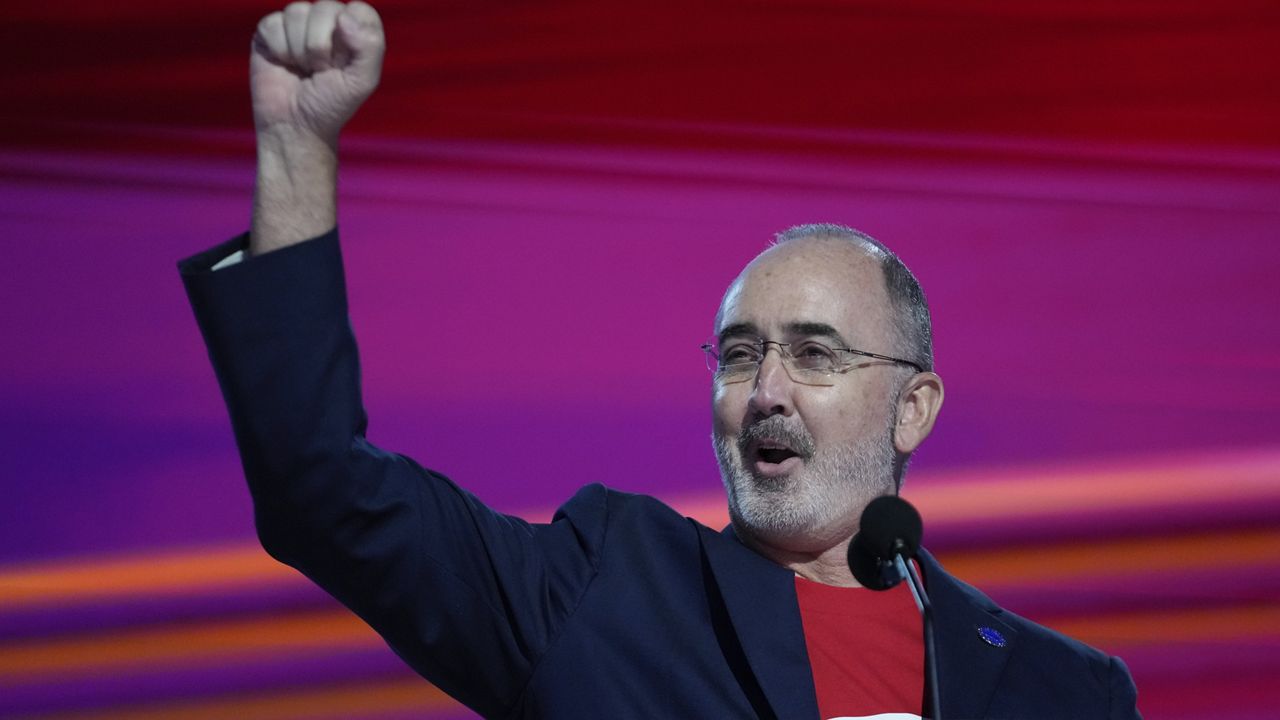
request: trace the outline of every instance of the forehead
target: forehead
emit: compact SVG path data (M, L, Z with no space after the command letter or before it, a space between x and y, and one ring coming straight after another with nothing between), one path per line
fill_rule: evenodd
M776 340L793 333L796 327L819 324L832 326L846 342L880 342L889 336L889 302L880 263L859 245L845 240L825 238L804 238L783 243L764 252L747 266L727 291L717 316L715 331L717 335L730 326L752 326L763 336Z

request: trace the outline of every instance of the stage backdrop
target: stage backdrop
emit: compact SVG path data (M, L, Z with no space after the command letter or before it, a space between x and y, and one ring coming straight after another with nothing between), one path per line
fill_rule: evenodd
M921 278L934 310L938 364L948 395L937 429L914 462L905 492L924 512L927 542L949 567L1015 610L1126 658L1149 718L1273 718L1280 691L1280 322L1276 321L1280 254L1280 11L1273 2L749 2L394 2L380 5L390 36L384 84L344 139L340 214L373 441L447 473L497 507L538 520L587 481L653 494L713 526L726 520L710 445L709 378L699 351L726 283L780 228L812 220L853 224L892 245ZM260 552L225 413L173 263L247 227L253 164L245 65L251 30L270 4L52 1L8 7L0 39L0 243L4 243L0 367L0 717L471 718L402 666L377 637L325 596Z

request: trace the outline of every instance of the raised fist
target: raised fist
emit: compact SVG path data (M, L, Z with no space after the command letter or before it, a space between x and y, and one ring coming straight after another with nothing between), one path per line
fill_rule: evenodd
M331 0L315 2L293 2L283 9L265 16L259 23L252 43L250 76L255 125L260 138L264 133L294 135L300 132L311 134L331 145L336 145L339 131L378 85L385 48L385 37L380 17L373 7L359 0L345 4Z

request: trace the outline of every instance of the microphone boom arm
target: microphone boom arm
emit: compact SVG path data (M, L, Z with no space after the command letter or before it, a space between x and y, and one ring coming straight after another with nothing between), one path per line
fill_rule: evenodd
M933 628L932 607L921 578L914 564L907 562L901 552L895 552L893 556L893 564L900 576L907 579L914 600L921 615L923 626L925 650L926 685L928 689L931 714L932 720L942 720L936 665L936 653Z

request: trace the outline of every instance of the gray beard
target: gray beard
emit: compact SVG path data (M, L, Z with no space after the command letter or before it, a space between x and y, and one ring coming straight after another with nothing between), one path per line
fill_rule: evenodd
M729 512L735 528L771 545L797 551L814 551L826 549L848 537L856 530L861 511L871 499L895 492L894 467L896 452L892 442L892 423L884 436L849 445L802 454L804 462L799 470L785 477L769 478L756 476L744 463L744 448L751 437L763 434L788 439L794 448L813 448L813 439L801 425L790 426L782 416L771 416L743 430L738 439L713 436L713 444L728 498Z

